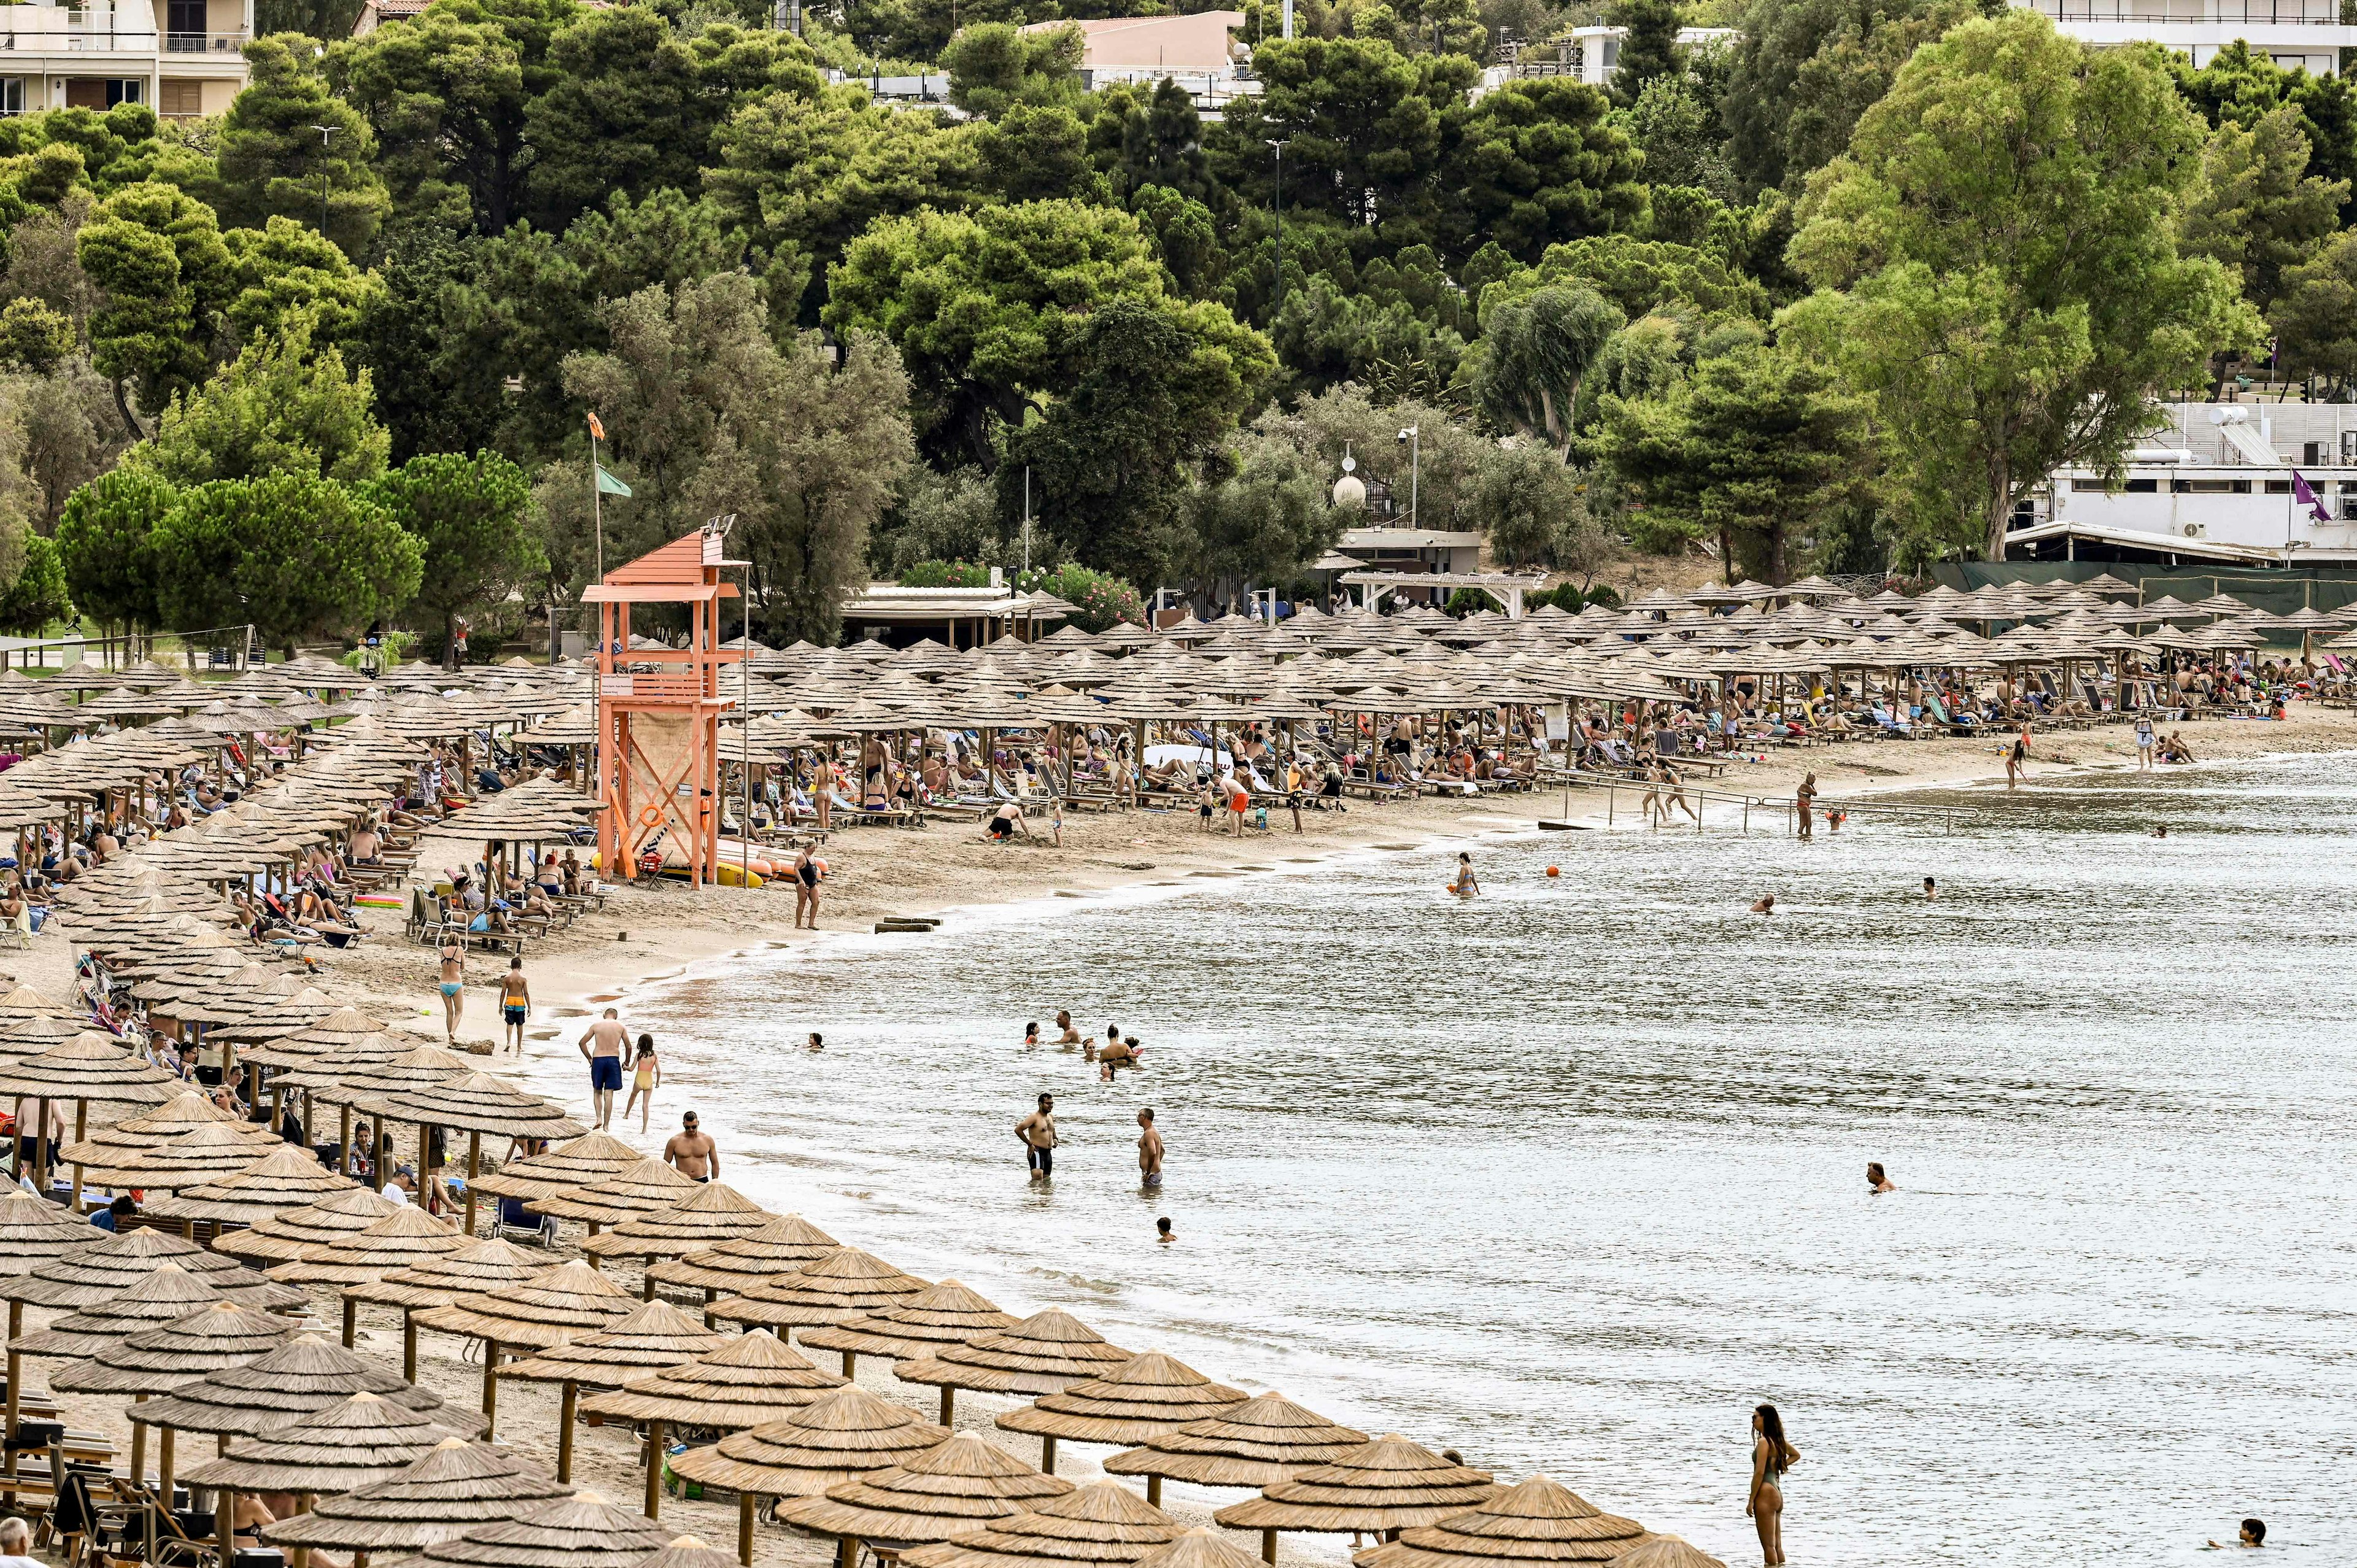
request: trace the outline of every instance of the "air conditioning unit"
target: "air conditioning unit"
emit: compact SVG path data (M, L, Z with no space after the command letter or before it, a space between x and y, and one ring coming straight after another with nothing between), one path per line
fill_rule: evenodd
M2189 522L2182 525L2180 531L2182 536L2190 539L2206 537L2206 525L2194 522Z
M2357 429L2341 431L2340 435L2341 466L2357 466Z

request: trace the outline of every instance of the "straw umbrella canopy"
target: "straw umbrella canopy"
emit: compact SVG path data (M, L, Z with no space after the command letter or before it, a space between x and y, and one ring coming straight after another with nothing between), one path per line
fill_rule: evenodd
M592 1257L651 1259L684 1256L726 1240L753 1236L777 1218L728 1186L716 1181L701 1185L684 1202L673 1208L624 1220L607 1232L585 1239L583 1251ZM651 1297L656 1282L649 1277L644 1289Z
M1140 1560L1134 1568L1262 1568L1261 1562L1225 1533L1200 1527L1187 1530L1168 1546Z
M978 1433L961 1433L909 1460L831 1487L823 1495L782 1499L778 1515L802 1529L836 1536L846 1543L863 1541L897 1547L944 1541L1072 1492L1073 1483L1049 1475L987 1442Z
M691 1534L678 1536L665 1548L642 1561L637 1568L738 1568L738 1558L710 1545L699 1537Z
M0 1280L34 1273L49 1262L83 1252L103 1239L106 1234L48 1199L14 1187L0 1194Z
M145 1144L111 1144L98 1137L68 1147L60 1157L80 1169L87 1186L115 1190L140 1189L171 1191L221 1180L246 1170L270 1151L273 1142L286 1146L264 1127L260 1138L223 1123L205 1123L167 1139Z
M476 1192L473 1182L479 1171L481 1141L486 1133L516 1139L574 1138L585 1132L557 1107L497 1077L479 1072L453 1080L421 1083L359 1103L358 1108L376 1115L462 1131L468 1134L468 1186L464 1228L468 1235L474 1231Z
M128 1335L175 1320L227 1298L204 1280L167 1261L128 1291L55 1321L48 1327L12 1338L7 1348L17 1355L80 1359L97 1355Z
M654 1263L647 1270L649 1276L664 1284L703 1288L709 1302L718 1293L744 1294L780 1275L801 1273L804 1267L837 1251L841 1244L798 1215L790 1213L770 1219L758 1230L685 1255Z
M346 1301L391 1305L403 1310L404 1378L414 1380L416 1374L416 1310L449 1305L462 1297L487 1294L527 1280L547 1270L547 1256L497 1238L467 1240L455 1251L428 1254L398 1270L345 1289Z
M1275 1535L1282 1530L1331 1533L1363 1531L1385 1534L1412 1526L1426 1525L1488 1502L1501 1490L1489 1472L1455 1463L1396 1434L1387 1434L1348 1453L1331 1464L1316 1466L1266 1487L1260 1497L1221 1509L1212 1517L1222 1526L1262 1530L1264 1560L1275 1563Z
M98 1243L48 1262L29 1274L0 1284L0 1291L27 1305L62 1309L85 1308L119 1296L167 1263L203 1279L227 1299L255 1306L299 1306L306 1299L301 1292L258 1278L234 1260L164 1231L147 1227L112 1234L84 1224L81 1227L99 1239Z
M366 1188L352 1186L313 1203L271 1215L242 1230L221 1235L212 1243L215 1250L231 1256L264 1264L287 1261L301 1255L306 1247L344 1233L357 1231L406 1206Z
M672 1210L686 1200L702 1185L683 1176L661 1160L640 1155L635 1162L593 1186L576 1186L527 1200L527 1207L536 1213L585 1221L594 1227L619 1223L639 1216Z
M638 1422L651 1420L716 1429L744 1430L762 1425L845 1386L845 1380L819 1369L767 1329L756 1329L732 1338L716 1350L679 1366L627 1382L616 1391L591 1394L581 1402L584 1412L602 1418Z
M1042 1396L1035 1403L998 1415L995 1423L1002 1429L1036 1434L1043 1438L1133 1445L1193 1423L1223 1415L1246 1402L1244 1391L1216 1383L1166 1352L1148 1351L1116 1365L1105 1374ZM1147 1500L1158 1503L1161 1477L1148 1474Z
M427 1546L421 1563L446 1568L633 1568L672 1541L671 1533L591 1492L583 1491L549 1502L523 1515L472 1526L461 1534Z
M776 1276L745 1294L716 1300L707 1309L707 1316L780 1328L845 1323L923 1291L928 1283L856 1247L844 1246L795 1273Z
M614 1283L587 1263L576 1260L559 1264L526 1280L415 1314L414 1322L429 1328L483 1339L483 1412L496 1420L496 1375L502 1346L544 1349L609 1326L630 1315L637 1304Z
M145 1329L102 1348L89 1359L59 1369L48 1381L59 1392L155 1394L168 1391L215 1370L252 1361L269 1352L304 1326L298 1320L221 1300L157 1327Z
M932 1384L942 1390L944 1412L952 1410L952 1390L963 1389L993 1392L1050 1393L1102 1375L1134 1354L1111 1344L1060 1308L1049 1308L1006 1328L959 1344L942 1346L925 1358L896 1363L895 1374L902 1382ZM1053 1473L1055 1437L1043 1436L1042 1468Z
M457 1251L468 1243L455 1226L414 1205L403 1203L391 1213L360 1230L305 1245L294 1260L268 1268L270 1278L291 1283L355 1285L372 1282L429 1258Z
M882 1309L840 1324L803 1329L800 1339L804 1346L839 1351L844 1357L844 1375L851 1376L857 1355L881 1356L899 1360L916 1360L944 1346L959 1344L1015 1326L1017 1319L958 1281L946 1280ZM947 1425L950 1392L943 1390L943 1423Z
M672 1460L673 1472L691 1480L739 1491L741 1531L751 1498L759 1496L814 1496L837 1484L913 1459L950 1438L949 1431L856 1386L846 1386L764 1425L726 1436L716 1444L690 1450Z
M151 1216L179 1220L190 1226L200 1219L221 1225L257 1227L282 1215L313 1206L338 1194L363 1192L351 1179L326 1168L307 1151L283 1143L235 1175L181 1188L169 1197L147 1206Z
M1141 1446L1111 1456L1103 1464L1106 1473L1181 1480L1208 1487L1264 1487L1342 1457L1368 1442L1367 1434L1329 1421L1275 1392L1261 1394L1221 1415L1193 1422L1147 1439Z
M1617 1568L1727 1568L1727 1564L1675 1534L1650 1534L1614 1561Z
M74 1139L78 1144L88 1136L88 1109L91 1104L155 1107L165 1103L175 1091L164 1086L179 1082L171 1073L120 1046L112 1036L91 1030L80 1033L37 1054L0 1063L0 1098L14 1096L50 1102L71 1101L75 1106ZM78 1208L83 1182L81 1169L75 1167L71 1205Z
M446 1406L440 1396L376 1369L372 1363L314 1333L298 1334L255 1359L236 1362L176 1386L166 1396L135 1407L129 1413L134 1423L220 1436L256 1435L341 1402L355 1392L368 1391L426 1414L456 1431L480 1424L472 1412Z
M1178 1522L1115 1481L1101 1480L1038 1504L1031 1510L1001 1518L945 1541L916 1547L901 1556L909 1568L1074 1568L1080 1564L1133 1564L1171 1544L1183 1531Z
M101 1167L123 1159L126 1150L146 1155L207 1126L225 1128L252 1144L255 1160L281 1141L276 1133L221 1108L199 1091L188 1090L179 1092L154 1111L101 1128L87 1140L63 1148L59 1157L67 1163Z
M516 1452L452 1436L446 1438L396 1476L317 1502L312 1509L263 1528L262 1539L275 1546L321 1548L383 1554L416 1552L462 1535L470 1529L504 1521L571 1493L543 1466Z
M674 1367L717 1349L730 1338L666 1301L649 1300L610 1327L544 1348L535 1355L500 1368L500 1376L561 1383L557 1477L564 1481L571 1479L576 1407L582 1384L604 1390L618 1387L636 1374ZM650 1487L659 1485L660 1444L649 1444Z
M395 1477L452 1434L424 1412L371 1391L361 1391L313 1413L231 1443L226 1453L192 1469L182 1478L190 1485L218 1487L225 1491L274 1491L305 1494L340 1493Z
M500 1197L530 1200L574 1192L597 1185L649 1159L629 1144L603 1132L592 1131L550 1150L521 1160L475 1179L469 1184L479 1191Z
M1353 1553L1355 1568L1555 1568L1555 1564L1629 1561L1627 1555L1648 1538L1643 1527L1633 1520L1603 1512L1544 1474L1535 1474L1471 1509L1450 1514L1432 1523L1404 1526L1397 1538Z

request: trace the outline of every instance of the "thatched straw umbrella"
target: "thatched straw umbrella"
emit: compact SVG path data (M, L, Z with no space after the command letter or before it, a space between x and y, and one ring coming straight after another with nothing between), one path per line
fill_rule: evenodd
M30 1305L61 1309L82 1309L119 1296L167 1263L206 1280L227 1299L260 1307L300 1306L307 1299L300 1291L264 1280L235 1261L165 1231L146 1228L110 1234L85 1224L82 1228L99 1239L97 1243L44 1264L27 1276L0 1283L0 1292Z
M326 1168L307 1151L283 1144L235 1176L190 1187L147 1207L151 1217L181 1220L185 1231L192 1232L197 1222L207 1221L218 1227L255 1226L289 1210L302 1208L339 1193L361 1190L348 1177Z
M1414 1525L1425 1525L1485 1503L1500 1491L1490 1473L1455 1463L1396 1434L1386 1434L1325 1465L1309 1468L1264 1487L1263 1496L1218 1509L1213 1520L1225 1527L1262 1530L1264 1559L1273 1564L1278 1531L1389 1533Z
M1115 1481L1101 1480L1036 1505L1030 1511L1001 1518L952 1540L910 1549L900 1559L910 1568L1077 1568L1082 1564L1133 1564L1175 1541L1183 1530L1178 1522Z
M452 1434L416 1410L362 1391L307 1416L229 1444L225 1454L194 1468L184 1478L189 1485L219 1487L217 1523L222 1559L233 1560L233 1495L244 1491L277 1491L296 1493L299 1508L316 1494L346 1492L395 1477Z
M19 1277L95 1247L105 1233L45 1198L14 1187L0 1194L0 1286L15 1287ZM23 1331L24 1300L8 1287L5 1416L5 1432L8 1441L0 1466L8 1476L16 1473L18 1451L16 1445L21 1404L20 1358L13 1344Z
M822 1496L781 1499L778 1515L803 1529L836 1536L843 1554L855 1559L858 1541L892 1551L917 1544L944 1541L1073 1491L1072 1483L1047 1475L973 1433L961 1433L907 1461L829 1487Z
M1535 1474L1473 1509L1447 1515L1435 1522L1401 1527L1394 1539L1353 1553L1355 1568L1554 1568L1556 1564L1628 1561L1627 1555L1647 1538L1638 1522L1602 1512L1544 1474Z
M1110 1456L1103 1466L1107 1474L1146 1476L1154 1487L1165 1477L1214 1487L1261 1487L1332 1461L1362 1446L1368 1440L1364 1433L1339 1425L1274 1392L1261 1394L1220 1415L1199 1420L1147 1439L1141 1446Z
M1043 1396L1032 1404L997 1416L995 1423L1002 1429L1039 1434L1044 1441L1063 1440L1133 1445L1199 1421L1218 1417L1241 1406L1248 1397L1240 1390L1218 1384L1166 1353L1150 1350L1118 1364L1103 1375ZM1161 1477L1147 1475L1147 1501L1159 1504Z
M650 1277L664 1284L703 1289L707 1305L720 1294L743 1294L780 1275L793 1273L840 1249L840 1243L794 1213L770 1218L759 1230L683 1256L654 1263L647 1271Z
M170 1073L124 1047L111 1036L92 1030L81 1033L44 1051L0 1065L0 1098L12 1096L44 1102L71 1101L75 1106L74 1141L79 1144L88 1138L88 1107L92 1103L153 1108L164 1104L178 1090L165 1087L179 1083ZM82 1180L81 1167L76 1165L70 1207L79 1210ZM42 1165L38 1184L47 1187L46 1165ZM46 1152L46 1143L36 1138L35 1149ZM37 1127L45 1118L45 1111L34 1118Z
M594 1236L601 1227L674 1208L689 1198L702 1185L681 1174L661 1160L640 1155L639 1161L590 1186L576 1187L528 1199L526 1207L535 1213L584 1221Z
M425 1414L453 1431L468 1431L479 1422L474 1412L447 1406L437 1394L399 1380L315 1333L302 1333L258 1358L214 1370L132 1411L132 1421L165 1428L213 1434L220 1437L257 1435L339 1403L355 1392L369 1391Z
M507 1520L548 1501L570 1496L571 1488L559 1485L544 1467L518 1454L490 1444L450 1437L445 1439L397 1476L317 1502L310 1511L263 1527L261 1537L271 1545L380 1553L411 1553L462 1535L469 1529Z
M898 1360L916 1360L944 1346L961 1344L1016 1325L1017 1319L959 1282L947 1279L882 1309L838 1325L804 1328L800 1340L806 1346L841 1352L845 1377L852 1376L857 1355L881 1356ZM952 1393L942 1390L942 1423L949 1423Z
M1049 1393L1102 1376L1134 1353L1110 1344L1060 1308L1049 1308L1001 1330L963 1343L942 1346L925 1358L896 1363L895 1374L901 1381L935 1385L942 1391L943 1420L951 1416L954 1389L996 1392ZM1042 1469L1053 1474L1055 1436L1043 1435Z
M571 1480L576 1405L580 1388L614 1389L636 1376L677 1366L720 1348L729 1337L667 1302L652 1299L607 1328L542 1349L537 1354L499 1369L500 1376L561 1383L557 1478ZM651 1494L660 1487L661 1443L651 1435L647 1485ZM650 1434L659 1434L660 1421L650 1423Z
M545 1349L579 1335L596 1332L630 1315L637 1304L621 1289L587 1263L575 1260L548 1269L519 1284L508 1284L416 1314L415 1320L424 1327L478 1337L483 1341L483 1413L496 1422L496 1374L502 1346Z
M549 1502L519 1517L475 1526L461 1534L428 1546L421 1562L441 1568L636 1568L649 1554L671 1544L671 1533L588 1491Z
M699 1537L693 1535L681 1535L661 1551L643 1560L636 1568L737 1568L738 1559L708 1544Z
M135 1409L152 1396L169 1392L212 1371L250 1362L270 1352L303 1326L295 1319L221 1301L101 1348L92 1358L61 1369L48 1380L58 1392L132 1394ZM167 1429L158 1448L158 1495L169 1496L173 1477L172 1434ZM144 1482L145 1428L134 1424L131 1466L133 1479Z
M1616 1568L1727 1568L1727 1564L1677 1536L1669 1534L1651 1534L1615 1560Z
M271 1144L286 1146L264 1128L260 1139L228 1124L206 1123L146 1145L109 1145L102 1136L68 1147L60 1155L81 1171L87 1186L116 1191L135 1189L168 1192L229 1178L247 1169L271 1151Z
M1206 1528L1188 1530L1168 1546L1138 1561L1133 1568L1263 1568L1259 1560L1224 1533Z
M199 1277L167 1261L128 1291L59 1319L47 1327L11 1339L10 1348L24 1356L82 1359L99 1353L126 1336L183 1317L199 1309L225 1300L223 1294Z
M649 1158L621 1140L603 1132L593 1131L550 1150L516 1162L475 1180L471 1185L488 1195L528 1200L567 1194L592 1187Z
M924 1291L929 1283L907 1273L857 1248L845 1245L794 1273L775 1276L748 1294L711 1302L706 1316L783 1329L849 1322Z
M414 1381L416 1375L416 1311L447 1305L462 1297L480 1294L527 1280L549 1268L547 1256L491 1236L465 1241L457 1250L421 1258L411 1265L345 1290L346 1300L398 1305L404 1315L404 1377Z
M124 1150L147 1155L205 1126L225 1128L254 1147L249 1165L280 1143L279 1135L270 1128L248 1122L217 1105L200 1092L189 1089L178 1093L155 1111L101 1128L88 1140L60 1150L63 1161L103 1167L124 1161Z
M624 1383L619 1390L589 1395L580 1402L583 1412L600 1418L737 1431L759 1427L813 1402L845 1384L845 1380L819 1369L769 1331L758 1329L732 1338L716 1350L682 1365Z
M361 1230L406 1206L367 1188L350 1187L308 1205L282 1210L241 1230L223 1234L213 1241L215 1251L264 1265L298 1258L307 1247Z
M487 1133L516 1139L574 1138L585 1132L557 1107L499 1078L478 1072L454 1080L421 1084L361 1102L360 1108L379 1116L463 1131L468 1134L468 1190L464 1228L467 1234L474 1233L476 1200L474 1180L479 1175L482 1137Z
M673 1472L689 1480L726 1487L738 1492L740 1544L749 1541L754 1499L761 1496L815 1496L838 1484L892 1466L905 1464L948 1439L948 1429L922 1421L912 1412L855 1386L847 1386L765 1425L726 1435L717 1444L691 1450L671 1461Z
M272 1279L292 1284L360 1285L426 1260L453 1252L468 1243L456 1226L413 1205L404 1204L364 1228L305 1246L294 1260L272 1266L266 1271ZM349 1348L355 1339L358 1299L348 1294L343 1301L342 1343Z
M583 1252L601 1261L617 1258L651 1260L685 1256L733 1240L751 1237L777 1218L726 1185L716 1182L702 1185L685 1201L668 1210L634 1217L583 1241ZM645 1280L644 1294L651 1298L657 1282L651 1276Z

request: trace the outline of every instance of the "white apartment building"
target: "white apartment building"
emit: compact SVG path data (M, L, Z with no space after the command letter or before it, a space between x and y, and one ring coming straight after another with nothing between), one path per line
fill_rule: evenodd
M2229 563L2265 566L2357 564L2357 404L2186 403L2165 406L2169 426L2131 453L2124 484L2115 490L2092 470L2064 469L2052 476L2048 493L2022 510L2007 538L2007 559ZM2295 476L2315 499L2300 501Z
M2220 50L2239 40L2284 69L2301 69L2317 77L2338 75L2340 49L2357 47L2357 27L2342 24L2339 0L2016 0L2045 14L2062 34L2099 47L2150 41L2190 57L2196 68L2206 67Z
M125 5L9 5L0 14L0 113L16 114L69 106L103 110L127 101L148 104L162 117L185 120L221 114L248 80L242 50L253 31L253 0L135 0Z

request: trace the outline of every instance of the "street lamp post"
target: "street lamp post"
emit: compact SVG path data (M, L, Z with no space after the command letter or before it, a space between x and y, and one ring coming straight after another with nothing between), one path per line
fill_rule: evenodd
M1411 502L1407 524L1411 527L1415 526L1417 508L1417 492L1420 466L1420 424L1401 428L1397 436L1398 443L1411 446Z
M1270 319L1273 331L1277 312L1281 307L1283 295L1282 193L1282 152L1288 140L1264 138L1275 152L1275 274Z
M324 240L328 237L329 193L328 183L328 170L327 165L328 151L332 136L341 126L314 124L308 128L322 134L322 163L320 171L321 188L321 208L320 232Z

